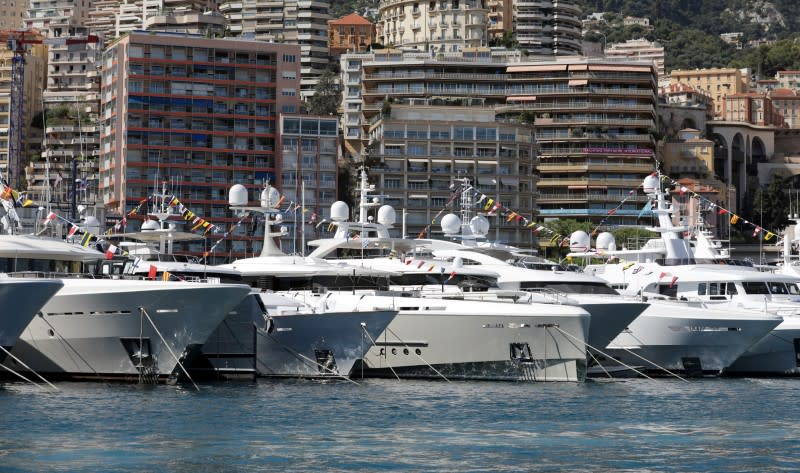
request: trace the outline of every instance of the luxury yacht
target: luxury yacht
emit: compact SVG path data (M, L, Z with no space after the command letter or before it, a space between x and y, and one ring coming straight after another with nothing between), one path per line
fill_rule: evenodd
M338 377L350 375L353 365L361 359L372 344L369 340L379 336L397 313L391 310L323 311L271 293L263 293L259 288L251 288L251 292L231 311L206 341L199 354L188 367L190 373L213 378L231 378L259 376L282 377ZM180 231L170 219L174 211L168 204L168 196L163 193L153 198L161 201L150 214L151 219L144 223L140 232L119 235L124 241L119 244L131 257L124 262L123 272L145 276L153 274L156 279L167 277L190 281L201 281L215 283L238 283L247 279L239 270L205 264L196 260L175 255L172 249L175 242L197 240L202 238L195 234Z
M9 277L5 274L0 274L0 305L3 309L0 318L0 363L4 362L8 351L12 350L23 330L27 327L31 320L55 293L63 287L63 282L56 280L34 279L22 279Z
M111 274L105 263L105 254L60 240L23 235L0 235L0 257L8 271L23 275L61 276L62 288L46 303L23 331L12 353L34 371L56 377L121 378L156 380L175 379L183 373L182 364L190 360L231 309L249 293L249 288L243 285L214 285L125 279ZM8 364L16 370L26 369L12 360Z
M269 186L262 192L262 207L247 209L264 212L268 216L262 253L260 257L241 259L223 267L241 272L243 280L257 286L277 291L282 295L322 311L398 311L397 315L382 334L377 336L357 372L369 376L381 376L544 381L580 381L585 377L585 344L589 326L589 314L579 307L555 304L516 304L474 300L428 299L411 293L387 290L391 272L354 266L341 262L330 262L320 258L286 255L275 245L269 227L277 222L270 219L272 203L277 201L277 192ZM245 189L233 188L231 202L244 209L247 201ZM340 202L334 204L337 219L343 209Z
M769 292L767 281L773 281L785 294L790 290L785 280L779 281L773 276L740 266L729 260L695 260L689 241L682 237L687 228L673 226L659 176L651 175L644 182L645 192L657 202L653 212L658 218L659 226L648 230L660 233L661 239L649 241L641 250L617 250L612 234L602 233L597 237L596 251L570 253L573 257L596 258L619 257L618 263L588 264L584 271L606 280L623 294L647 299L652 305L625 331L608 346L610 352L621 359L633 362L640 355L670 369L710 372L734 371L740 357L777 327L778 333L784 319L779 311L791 310L791 306L781 303L770 310L768 301L758 293ZM571 247L589 248L590 238L585 232L574 232L570 239Z
M588 341L588 346L603 348L645 310L647 303L623 300L604 280L588 275L552 268L559 265L549 262L547 270L539 270L521 262L529 260L516 254L517 248L496 244L482 244L489 230L489 221L482 215L472 217L472 189L467 181L463 182L461 194L461 217L449 213L440 220L444 235L459 241L393 238L389 231L394 223L395 212L389 205L378 208L377 219L367 215L369 209L379 206L379 199L371 196L366 174L362 169L358 221L352 222L344 218L349 213L342 202L334 205L342 210L331 210L337 216L331 224L337 228L333 238L312 241L308 245L316 248L309 256L315 258L334 258L344 249L356 255L329 261L344 262L354 267L377 269L400 274L388 276L393 289L418 291L423 297L453 298L524 302L554 303L579 307L592 314Z

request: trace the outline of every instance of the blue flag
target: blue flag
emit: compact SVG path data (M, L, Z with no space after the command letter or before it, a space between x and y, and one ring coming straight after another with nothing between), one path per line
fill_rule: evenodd
M641 210L638 216L638 218L642 218L645 214L650 213L651 213L652 207L652 201L648 200L648 201Z

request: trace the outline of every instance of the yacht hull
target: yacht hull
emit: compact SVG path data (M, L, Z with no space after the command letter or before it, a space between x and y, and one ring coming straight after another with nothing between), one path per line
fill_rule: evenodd
M218 285L122 280L68 280L63 288L46 304L24 331L12 353L23 361L34 371L54 377L83 378L127 378L153 381L180 375L179 358L181 363L188 361L198 350L231 309L249 293L249 287L238 285Z
M22 332L45 303L62 288L63 284L60 280L35 280L8 278L2 278L0 282L0 330L0 345L6 350L0 350L0 363L6 359L6 351L10 351L14 347Z
M666 374L662 368L675 372L690 375L710 374L719 375L751 346L781 322L779 317L766 317L735 312L693 307L677 303L658 302L652 304L623 332L609 344L605 352L628 365L641 367L644 371L656 374ZM614 360L601 360L601 362L617 365Z
M606 346L641 315L648 307L648 303L623 302L616 300L590 302L578 297L580 307L587 311L591 316L588 344L591 347L601 348Z
M784 321L767 335L753 345L728 368L725 373L736 376L800 376L800 320L794 317L787 317Z
M589 328L590 315L582 309L568 305L523 304L401 297L357 294L349 297L345 295L336 299L337 309L347 306L361 308L398 310L398 314L367 352L362 367L356 367L356 373L369 377L434 378L521 381L581 381L585 378L586 356L585 343Z
M358 374L352 372L354 365L363 358L373 344L372 340L376 339L386 328L395 317L396 312L388 310L376 311L336 312L283 315L272 316L266 328L259 328L257 332L257 353L256 366L258 375L265 377L307 377L316 378L349 376Z

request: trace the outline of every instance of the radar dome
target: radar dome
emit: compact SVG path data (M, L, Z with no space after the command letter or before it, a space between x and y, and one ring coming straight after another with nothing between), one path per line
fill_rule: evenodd
M656 193L659 189L659 177L651 175L644 179L643 184L643 189L646 194L652 194Z
M587 251L590 247L590 236L584 231L579 230L572 233L569 239L570 250L574 252L583 252Z
M395 224L396 218L396 211L392 206L388 205L382 205L378 210L378 215L377 219L380 224L387 226L391 226Z
M613 251L616 247L615 242L615 238L613 234L609 232L602 232L597 236L596 241L596 250L609 250Z
M489 233L490 226L489 220L485 217L480 215L472 218L469 225L471 230L474 235L485 235Z
M278 190L272 186L268 186L261 192L260 201L261 207L270 208L275 207L278 203L280 199L280 194Z
M349 207L345 202L341 201L335 201L331 206L331 220L336 221L347 221L349 216Z
M96 235L100 233L100 223L98 219L94 216L89 216L84 219L84 224L87 231Z
M147 220L142 223L141 227L141 231L154 231L159 229L159 223L154 220Z
M234 207L239 206L246 206L248 203L248 194L247 190L245 186L241 184L234 184L229 190L229 205Z
M444 216L441 220L440 225L444 233L448 235L458 234L460 229L460 218L456 215L451 213Z

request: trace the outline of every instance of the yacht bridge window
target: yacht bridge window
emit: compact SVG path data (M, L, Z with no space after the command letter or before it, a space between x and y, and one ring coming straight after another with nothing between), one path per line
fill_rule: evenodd
M618 294L615 290L606 284L599 282L586 282L572 281L568 282L564 281L555 282L539 281L526 281L519 283L522 290L544 290L548 289L569 294Z

